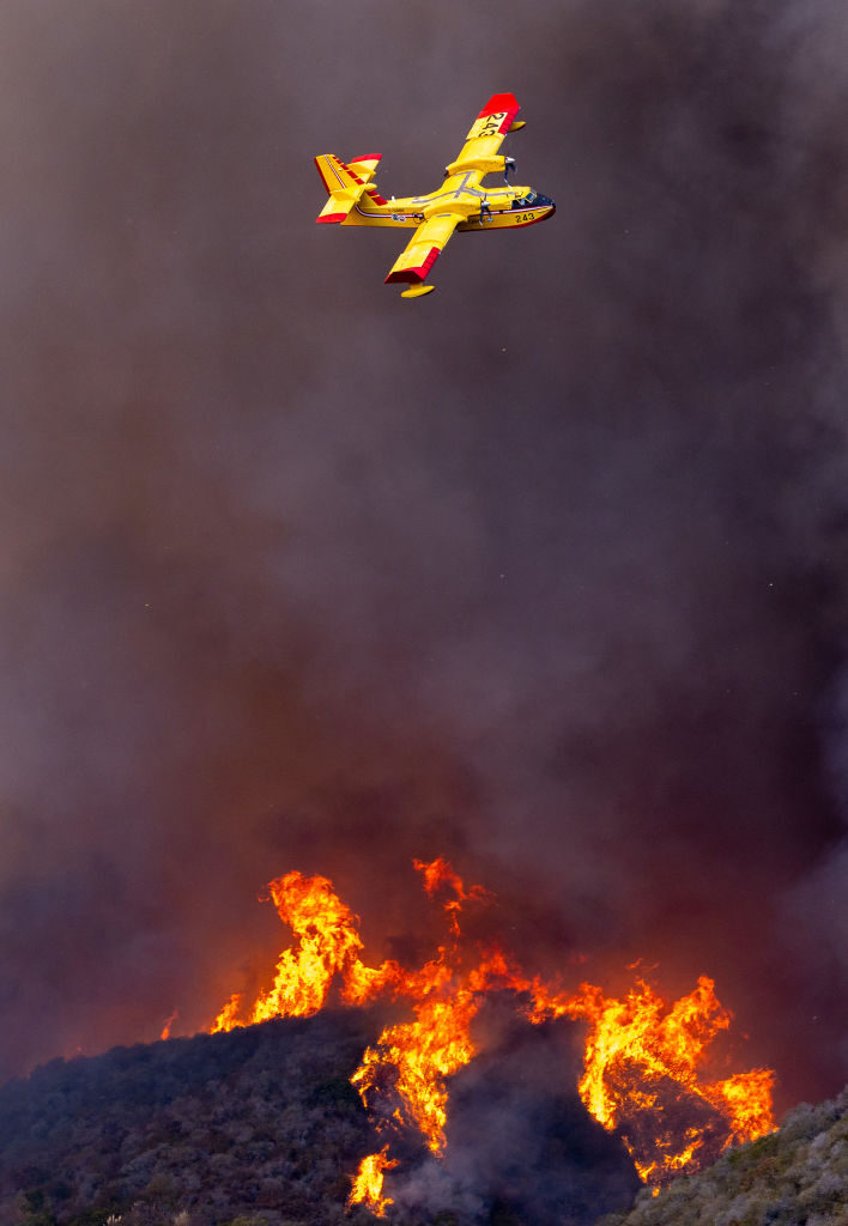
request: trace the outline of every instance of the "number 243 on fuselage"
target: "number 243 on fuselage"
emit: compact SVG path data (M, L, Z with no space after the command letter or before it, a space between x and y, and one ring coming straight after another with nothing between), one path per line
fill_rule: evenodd
M433 265L455 231L487 231L525 227L553 216L555 202L530 188L509 185L509 174L514 168L514 160L497 152L507 134L525 126L515 119L520 106L512 93L493 94L477 117L456 160L447 165L442 186L425 195L386 200L377 189L375 177L381 154L362 155L346 163L333 154L322 154L314 159L329 198L316 220L320 223L416 229L414 234L386 277L386 282L404 284L403 297L410 298L428 294L436 287L425 283ZM504 186L483 187L483 178L498 171L504 175Z

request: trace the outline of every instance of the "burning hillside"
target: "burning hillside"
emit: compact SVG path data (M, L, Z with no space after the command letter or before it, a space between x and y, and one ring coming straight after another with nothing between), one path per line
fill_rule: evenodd
M848 1089L834 1099L814 1106L802 1103L787 1115L780 1130L743 1149L734 1150L723 1156L715 1165L691 1179L678 1181L656 1199L640 1194L633 1208L628 1214L605 1217L597 1226L690 1226L694 1222L767 1222L774 1226L842 1226L848 1219L848 1163L845 1144L848 1139Z
M399 5L367 0L327 22L325 6L166 0L82 6L10 0L0 6L4 140L3 442L0 483L3 769L0 850L0 1080L55 1056L156 1037L178 1000L184 1032L202 1027L237 984L220 976L263 942L254 886L292 867L334 878L374 942L386 935L354 890L378 881L382 915L401 912L409 892L395 868L415 856L486 854L485 880L503 899L512 888L543 917L537 967L519 935L523 974L547 970L566 946L606 959L589 978L613 1001L629 995L608 960L660 959L665 997L687 994L704 968L758 1039L758 1061L781 1069L781 1106L832 1094L845 1082L847 852L848 590L846 293L848 25L842 5L685 0L510 3ZM493 89L517 89L530 125L520 138L566 220L515 240L456 240L449 294L413 318L373 283L376 249L314 227L316 151L383 149L392 186L416 191L458 151L470 110ZM420 968L439 943L374 952ZM362 66L378 63L388 108L362 87ZM398 1024L414 1020L412 1001L385 988Z
M368 1226L375 1218L364 1208L345 1209L350 1172L369 1145L369 1119L348 1079L377 1030L375 1010L326 1008L311 1018L281 1020L229 1032L116 1049L98 1057L53 1061L26 1079L0 1086L0 1221L16 1226L101 1224L118 1217L124 1226L227 1226L236 1218L260 1226L297 1222L317 1226ZM497 1018L485 1017L491 1045L452 1079L446 1155L420 1164L384 1220L394 1226L421 1226L422 1220L460 1226L594 1226L600 1213L615 1213L608 1226L653 1226L717 1221L729 1211L794 1226L801 1220L836 1226L848 1203L845 1156L848 1098L795 1110L777 1133L724 1154L717 1164L691 1179L675 1180L654 1199L645 1186L628 1216L638 1182L617 1139L589 1117L575 1092L559 1089L557 1073L577 1084L568 1050L573 1024L557 1022L521 1027L493 1042ZM480 1013L500 1015L501 1000L489 998ZM412 1206L411 1193L425 1193L428 1212Z
M708 1074L711 1043L731 1025L731 1016L717 998L713 981L702 975L690 994L667 1002L650 983L637 976L628 992L616 998L588 981L574 985L525 973L513 953L496 943L465 939L461 922L467 908L486 907L487 893L480 885L467 886L446 860L415 861L428 896L444 910L444 938L433 957L415 968L390 959L373 968L364 962L358 918L337 895L329 879L293 871L271 882L268 889L282 921L291 929L296 941L279 956L274 983L249 1002L234 993L211 1024L212 1032L231 1030L276 1017L310 1017L335 999L350 1006L381 1002L392 1010L392 1018L365 1052L351 1079L373 1120L380 1147L363 1159L352 1181L350 1204L365 1204L379 1218L394 1204L390 1183L413 1136L420 1137L432 1156L443 1157L448 1141L449 1081L482 1050L476 1023L487 1000L508 998L513 1014L533 1027L561 1018L581 1023L584 1031L582 1069L577 1088L584 1106L599 1124L620 1136L642 1180L658 1188L682 1171L695 1171L735 1144L772 1132L772 1071L760 1069L716 1079Z

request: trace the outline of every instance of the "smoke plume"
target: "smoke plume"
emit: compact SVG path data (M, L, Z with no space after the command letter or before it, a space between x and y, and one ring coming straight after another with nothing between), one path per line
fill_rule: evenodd
M674 993L706 971L750 1038L741 1062L776 1066L782 1104L835 1091L844 1081L846 821L846 279L848 275L848 22L842 5L781 0L539 0L533 5L317 3L9 0L0 13L2 413L0 460L0 1075L52 1056L153 1037L176 1007L185 1032L203 1026L234 987L264 974L281 942L277 919L255 899L264 882L292 867L333 877L378 955L414 942L414 856L452 855L463 875L494 890L524 962L549 967L586 954L595 981L642 957ZM434 187L486 97L503 88L516 92L529 127L510 141L520 179L557 200L556 219L523 233L455 238L437 267L437 296L405 304L380 282L398 251L397 235L312 225L324 199L311 157L381 150L380 191L400 194Z

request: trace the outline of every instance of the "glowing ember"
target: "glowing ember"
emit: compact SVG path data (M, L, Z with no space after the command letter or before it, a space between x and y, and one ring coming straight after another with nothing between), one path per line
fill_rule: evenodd
M412 1017L386 1026L351 1078L382 1133L397 1136L411 1127L419 1132L434 1156L445 1150L449 1078L475 1057L472 1026L487 993L508 990L514 994L516 1010L533 1023L564 1017L586 1024L584 1069L577 1089L588 1112L608 1130L618 1130L643 1181L658 1186L683 1170L693 1170L731 1144L756 1138L774 1130L771 1102L774 1074L763 1068L714 1082L701 1074L715 1036L729 1028L732 1017L716 998L714 982L703 975L692 992L669 1004L642 978L621 998L608 997L599 986L583 983L574 991L526 977L499 949L484 950L462 938L460 918L465 905L484 903L489 896L481 886L467 886L444 858L429 862L414 861L428 895L440 901L448 923L448 939L432 960L413 970L388 960L375 969L364 964L357 918L337 896L329 879L292 872L270 883L270 893L282 921L292 929L296 943L279 956L274 983L246 1009L239 994L229 998L212 1025L213 1032L284 1016L309 1016L323 1007L335 982L343 1003L359 1005L378 998L409 1001ZM363 1204L381 1218L393 1201L382 1194L384 1173L398 1164L390 1155L391 1138L379 1153L365 1157L354 1180L348 1204Z
M398 1166L398 1160L388 1158L388 1144L378 1153L369 1155L362 1159L358 1170L352 1181L352 1186L348 1201L348 1207L355 1205L363 1205L377 1217L384 1217L388 1207L394 1203L393 1198L383 1195L384 1172Z

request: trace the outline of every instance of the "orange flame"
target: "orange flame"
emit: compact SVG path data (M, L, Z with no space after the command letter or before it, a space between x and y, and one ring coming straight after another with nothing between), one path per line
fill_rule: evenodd
M677 1103L684 1094L721 1117L722 1149L735 1142L756 1139L775 1128L770 1101L774 1078L771 1070L756 1070L717 1082L702 1081L698 1075L713 1039L731 1025L731 1014L719 1003L712 980L702 975L692 992L669 1005L642 979L621 999L607 998L597 986L585 984L572 996L547 996L542 986L536 983L530 1020L563 1015L589 1022L583 1073L577 1088L586 1108L608 1131L618 1128L644 1182L661 1183L694 1163L705 1142L705 1129L691 1126L680 1131L662 1127L659 1120L672 1097ZM643 1123L645 1112L658 1116L656 1126L646 1133Z
M385 1216L387 1210L394 1202L393 1198L383 1195L384 1172L398 1166L398 1161L388 1157L388 1144L378 1153L369 1155L362 1159L357 1172L352 1181L352 1186L347 1203L349 1208L355 1205L362 1205L368 1209L377 1217L381 1218Z
M730 1144L757 1138L774 1129L771 1100L774 1077L770 1070L759 1069L714 1082L700 1076L713 1040L730 1026L731 1014L718 1002L713 981L702 975L691 993L669 1004L642 978L621 998L607 997L599 986L583 983L573 992L526 977L499 949L465 948L459 922L464 905L484 902L489 896L481 886L468 887L441 856L431 862L414 861L429 897L440 898L450 936L432 960L413 970L390 960L375 968L364 964L358 917L338 898L329 879L292 872L270 883L269 889L281 920L291 928L296 942L279 956L274 983L245 1010L241 995L232 995L212 1024L213 1032L256 1023L273 1017L308 1016L323 1008L336 981L344 1004L362 1004L380 997L410 1001L412 1018L386 1026L373 1046L368 1047L352 1079L366 1107L379 1109L377 1128L385 1133L415 1128L436 1157L445 1152L449 1079L477 1054L471 1028L487 993L497 989L514 992L517 1009L532 1023L563 1017L586 1023L584 1069L577 1088L587 1111L608 1130L618 1129L643 1181L659 1186L684 1169L692 1170ZM382 1192L384 1172L398 1164L389 1154L390 1143L361 1161L348 1204L363 1204L381 1218L393 1201Z
M164 1041L170 1038L173 1025L175 1024L179 1017L179 1011L175 1008L164 1023L160 1033L160 1040Z
M725 1147L733 1143L741 1143L759 1138L773 1131L776 1127L772 1107L772 1096L775 1080L774 1070L762 1068L735 1075L710 1087L711 1101L728 1115L731 1132Z
M392 1116L396 1124L415 1127L421 1132L429 1149L438 1156L445 1150L448 1094L447 1079L471 1061L477 1050L470 1033L472 1023L481 1006L483 994L496 982L507 983L508 969L502 955L496 952L470 971L452 969L445 960L447 951L442 950L442 959L429 965L432 971L429 982L422 985L422 997L413 1004L413 1020L388 1026L383 1030L374 1046L367 1048L360 1065L351 1078L366 1106L370 1107L375 1096L384 1095L386 1084L391 1082L399 1103Z
M471 901L482 901L488 898L488 893L482 886L474 885L467 892L462 880L447 861L441 856L430 862L425 862L415 859L412 864L423 876L425 890L430 897L435 897L440 890L451 890L454 897L448 897L442 905L448 917L451 933L458 937L460 933L458 918L464 902Z
M283 951L278 961L274 983L267 991L259 995L243 1016L241 994L231 996L212 1023L211 1032L225 1031L278 1017L311 1016L324 1007L334 978L339 974L344 979L343 998L349 1004L365 1004L399 973L395 963L386 963L377 970L364 966L359 957L363 945L358 930L358 918L337 896L330 881L322 876L306 877L296 870L269 883L270 894L282 922L287 925L298 939L296 947Z

